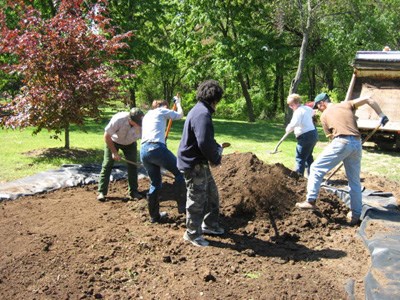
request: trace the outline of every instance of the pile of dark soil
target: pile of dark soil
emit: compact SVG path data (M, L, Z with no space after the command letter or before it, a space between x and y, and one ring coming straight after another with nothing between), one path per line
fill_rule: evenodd
M294 206L295 202L305 200L306 180L281 165L266 165L251 153L236 153L224 156L222 165L212 169L220 194L222 224L228 231L221 237L208 237L211 247L197 248L181 239L185 229L185 218L177 212L172 180L164 176L161 208L169 213L169 221L163 224L151 224L148 220L146 201L126 201L127 185L125 180L111 183L108 201L101 203L96 200L96 189L95 185L63 189L53 192L0 203L0 299L243 299L345 299L353 286L356 298L363 298L363 280L369 265L368 253L356 235L356 229L343 225L347 209L331 194L321 193L317 211L297 211ZM146 191L149 185L148 179L140 179L139 190Z
M298 232L303 232L303 236L308 235L309 229L324 228L328 231L337 229L345 223L345 217L348 210L337 197L322 190L317 211L298 211L295 207L295 203L305 200L307 180L280 164L270 165L265 164L251 153L224 155L223 166L212 169L217 183L220 187L221 207L224 216L231 217L230 220L242 220L238 227L243 227L245 222L254 221L258 222L265 221L259 224L265 227L258 229L265 232L267 228L271 228L270 238L285 237L299 237ZM314 236L311 232L310 237Z

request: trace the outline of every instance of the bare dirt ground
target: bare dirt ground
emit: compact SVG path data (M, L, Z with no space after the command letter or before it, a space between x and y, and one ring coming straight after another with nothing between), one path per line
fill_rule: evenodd
M213 172L220 191L221 205L221 223L228 231L221 237L208 237L211 246L204 248L195 247L181 239L185 229L185 217L177 213L175 198L171 178L164 178L161 208L169 213L169 220L163 224L151 224L148 220L146 200L126 201L127 182L123 180L111 184L108 201L103 203L96 201L96 185L63 189L43 194L0 203L0 299L347 299L353 283L355 299L364 299L363 279L369 268L369 253L357 235L357 228L345 226L345 216L348 210L336 197L323 191L318 202L319 211L299 211L294 208L295 202L304 200L306 181L282 165L266 165L250 153L224 155L222 166L214 168ZM371 190L400 191L398 183L363 175L363 185ZM140 179L140 191L148 190L148 179Z

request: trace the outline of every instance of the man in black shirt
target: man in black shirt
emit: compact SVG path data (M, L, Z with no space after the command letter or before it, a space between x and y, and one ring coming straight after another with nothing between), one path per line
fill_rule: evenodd
M186 213L186 224L187 228L183 238L189 242L196 246L203 247L208 246L208 242L204 239L203 234L209 234L220 235L224 233L224 229L219 226L219 197L217 187L209 168L209 164L218 166L221 162L222 152L222 146L217 143L214 138L214 129L212 119L212 115L215 111L216 106L221 99L223 94L223 90L215 80L207 80L199 85L196 96L198 102L188 114L185 122L182 136L178 151L177 160L178 169L184 173L187 190Z

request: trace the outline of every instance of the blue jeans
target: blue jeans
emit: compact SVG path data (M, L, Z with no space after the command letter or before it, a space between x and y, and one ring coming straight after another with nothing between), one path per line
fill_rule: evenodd
M307 174L310 175L310 167L314 160L312 155L313 151L318 139L318 134L316 129L302 134L297 137L296 154L295 160L296 162L295 171L301 175L305 175L304 174L305 169L307 169Z
M311 170L307 186L307 201L312 202L317 199L322 181L325 174L341 162L343 162L349 186L350 206L353 216L358 217L361 215L362 205L362 189L360 181L360 175L362 151L362 147L360 139L358 137L350 136L335 137L331 143L327 146L311 166Z
M184 178L182 173L178 170L177 165L177 160L175 155L167 148L165 144L161 143L145 143L141 145L140 153L140 157L143 164L148 174L151 183L149 191L149 195L156 193L162 188L162 182L161 167L171 172L175 177L175 183L180 184L184 184Z

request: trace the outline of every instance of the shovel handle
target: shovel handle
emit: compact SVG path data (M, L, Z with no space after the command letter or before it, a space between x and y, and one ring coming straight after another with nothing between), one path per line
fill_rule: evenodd
M366 142L371 138L376 131L380 128L381 124L379 122L378 126L375 127L365 138L362 142L361 144L363 145ZM329 180L333 175L337 173L337 172L343 165L343 163L341 163L329 176L325 181L325 182L329 181Z
M128 160L124 158L121 157L121 160L127 163L134 165L138 167L141 167L142 165L141 163L137 163L130 160Z
M275 148L272 152L273 153L274 153L278 152L278 148L280 145L286 138L290 133L291 132L286 132L284 135L279 141Z
M124 159L126 158L121 158L121 160L127 163L134 165L138 167L142 167L142 164L141 163L137 163L130 160ZM174 179L176 178L174 176L162 171L161 174L166 177Z
M169 119L167 127L165 134L165 140L167 140L168 136L172 126L172 119ZM173 110L175 111L176 109L176 105L174 102L172 109Z
M369 140L381 126L383 124L379 123L370 134L368 134L362 142L362 144L363 144Z

